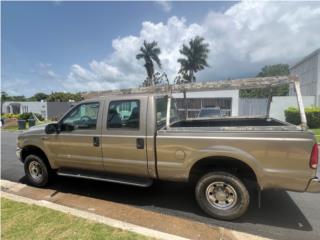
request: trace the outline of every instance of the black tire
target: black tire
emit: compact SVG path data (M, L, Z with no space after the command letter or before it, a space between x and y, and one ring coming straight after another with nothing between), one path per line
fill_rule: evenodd
M34 186L39 187L43 187L47 185L49 181L51 171L42 158L36 155L29 155L25 158L24 165L24 169L29 183ZM37 166L34 168L38 168L40 171L40 175L39 173L37 178L36 175L38 175L34 172L30 172L32 171L32 167L30 166Z
M217 219L226 220L233 220L238 218L244 214L249 206L250 198L249 192L241 180L237 177L227 172L210 172L200 178L196 185L195 191L196 199L201 209L209 215ZM219 199L219 201L215 198L217 191L223 192L222 199L227 195L232 200L232 204L228 203L228 198L224 200ZM230 205L224 209L220 209L224 203L224 201ZM221 185L214 184L218 182ZM210 189L219 189L215 191ZM226 191L230 194L225 194ZM208 196L210 195L215 195L213 196Z

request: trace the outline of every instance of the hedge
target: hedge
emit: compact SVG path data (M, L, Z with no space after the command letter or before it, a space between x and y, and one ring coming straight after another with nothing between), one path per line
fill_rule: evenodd
M318 107L307 107L309 108L305 108L305 110L307 121L309 128L320 128L320 108ZM289 107L289 108L285 110L285 115L286 121L293 124L298 125L301 123L300 118L300 114L298 109L294 107Z
M2 114L1 117L2 118L6 119L10 119L15 118L15 119L19 118L19 114L7 113L6 114Z

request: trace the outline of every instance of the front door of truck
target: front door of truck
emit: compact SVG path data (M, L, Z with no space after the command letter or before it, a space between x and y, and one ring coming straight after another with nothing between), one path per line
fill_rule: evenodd
M81 103L68 112L59 123L61 127L61 132L57 136L62 146L61 149L62 152L56 160L57 165L60 167L84 169L85 170L103 170L101 144L101 122L102 112L104 105L104 101L99 101L85 102Z
M102 124L102 135L101 139L104 169L108 172L110 172L140 176L147 176L146 136L147 99L147 97L117 98L115 97L107 99Z

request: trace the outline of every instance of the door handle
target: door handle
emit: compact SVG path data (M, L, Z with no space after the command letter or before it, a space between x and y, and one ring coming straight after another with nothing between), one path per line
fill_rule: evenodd
M100 138L98 137L93 137L93 145L94 147L98 147L100 144Z
M144 139L142 138L137 138L136 141L136 148L139 149L144 149Z

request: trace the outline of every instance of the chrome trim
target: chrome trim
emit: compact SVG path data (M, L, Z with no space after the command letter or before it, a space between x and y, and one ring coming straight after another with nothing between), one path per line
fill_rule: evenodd
M86 176L79 174L72 174L57 172L57 175L62 176L78 178L83 179L87 179L100 181L116 183L120 184L136 186L141 187L147 187L151 186L152 182L152 181L149 182L145 184L135 183L137 182L131 182L123 180L110 179L106 178L94 177L90 176Z
M228 140L253 140L272 141L313 141L313 139L301 138L274 138L256 137L222 137L204 136L164 136L158 135L157 138L161 138L166 139L164 138L179 139L209 139Z

